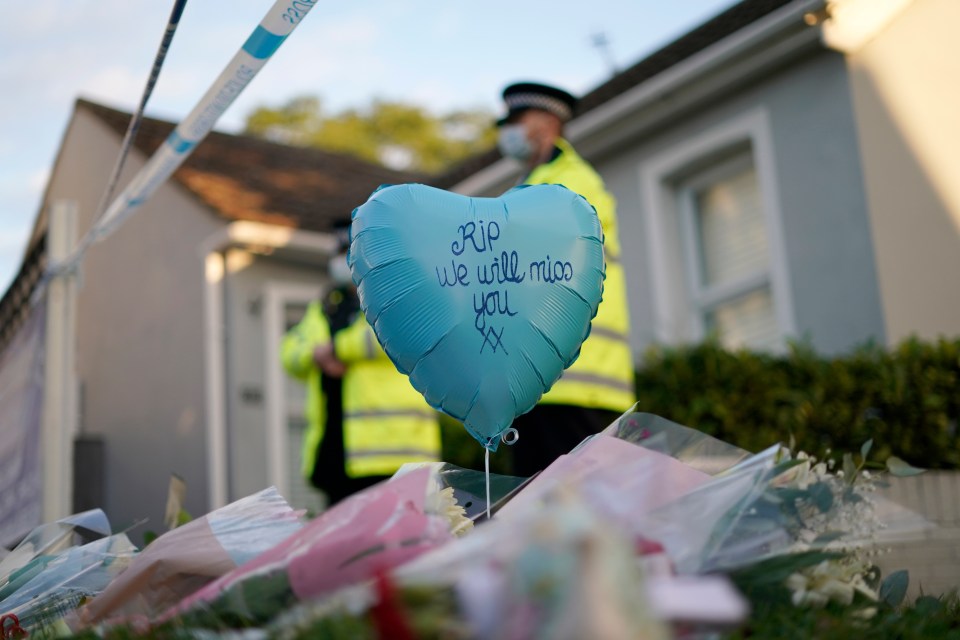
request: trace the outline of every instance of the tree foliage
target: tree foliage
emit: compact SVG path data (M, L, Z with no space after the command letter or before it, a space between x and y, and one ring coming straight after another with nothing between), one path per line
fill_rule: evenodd
M375 99L368 107L326 114L320 99L314 96L299 96L278 107L260 106L248 116L245 125L245 133L292 145L311 146L331 151L349 154L396 169L435 173L447 170L457 162L491 147L496 139L492 115L482 110L459 110L435 116L423 107L407 103Z

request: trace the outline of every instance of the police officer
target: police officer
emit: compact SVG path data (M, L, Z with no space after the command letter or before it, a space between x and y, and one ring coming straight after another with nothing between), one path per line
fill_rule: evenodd
M498 122L498 146L502 154L521 163L526 171L522 184L560 184L583 196L596 210L604 231L604 254L606 265L603 299L579 357L534 409L513 421L520 437L512 449L515 475L528 476L544 468L560 455L567 453L586 437L603 429L635 403L633 362L628 340L629 320L624 276L621 263L614 197L607 191L602 179L563 136L564 126L573 116L576 99L564 90L539 83L521 82L506 87L502 95L507 111Z
M289 374L308 384L306 414L308 425L303 444L303 472L312 484L326 493L331 504L390 476L404 463L438 461L441 455L439 417L387 357L360 309L346 263L345 252L331 260L329 272L337 285L327 297L326 314L321 302L312 302L301 322L284 336L281 352L283 364Z

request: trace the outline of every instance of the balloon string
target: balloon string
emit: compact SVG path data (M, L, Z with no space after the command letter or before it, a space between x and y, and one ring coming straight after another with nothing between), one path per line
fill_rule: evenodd
M487 519L490 520L491 516L490 482L489 460L490 456L490 450L485 447L485 481L486 485L487 515Z

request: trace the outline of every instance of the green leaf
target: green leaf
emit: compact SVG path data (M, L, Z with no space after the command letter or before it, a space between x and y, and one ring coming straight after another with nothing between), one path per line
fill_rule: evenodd
M862 445L860 453L863 461L865 462L872 447L873 441L871 438Z
M880 599L893 607L899 606L902 602L906 594L909 583L909 575L907 570L899 570L887 576L881 583L879 593Z
M839 531L828 531L817 536L813 542L814 545L824 544L824 545L841 538L845 535L845 532Z
M843 470L846 482L852 485L855 480L857 475L857 468L853 460L852 454L846 452L843 457Z
M891 474L898 477L904 477L918 475L924 472L925 470L914 467L896 456L891 456L886 461L886 467Z
M946 609L942 600L936 597L928 595L918 597L914 603L914 607L917 612L924 615L928 615L937 614Z
M775 478L789 470L806 462L804 460L794 459L776 463L771 471L770 475Z
M185 509L180 509L177 516L176 526L178 527L188 523L192 521L192 516Z
M809 487L810 498L820 511L821 513L825 513L829 511L833 505L834 501L834 497L831 488L825 483L819 482Z

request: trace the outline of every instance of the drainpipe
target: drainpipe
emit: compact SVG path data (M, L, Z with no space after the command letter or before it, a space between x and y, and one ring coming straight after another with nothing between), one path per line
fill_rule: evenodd
M225 325L224 308L226 267L225 254L222 250L207 253L205 257L204 308L204 354L205 376L208 506L211 511L227 504L229 494L228 485L228 448L226 421L225 340Z
M204 260L204 350L206 398L206 426L208 505L211 511L227 504L230 498L229 483L229 427L228 404L229 366L226 317L230 310L226 304L227 250L234 247L247 247L266 253L283 248L321 255L334 255L339 244L334 234L308 231L247 221L237 221L217 231L200 244L200 253Z
M75 368L76 326L76 272L66 271L59 274L50 281L47 290L43 417L42 427L43 515L44 522L51 522L71 514L73 504L73 440L78 424L77 385ZM49 264L53 266L65 260L75 248L77 237L77 207L74 201L56 201L50 208L47 235L47 252Z

